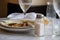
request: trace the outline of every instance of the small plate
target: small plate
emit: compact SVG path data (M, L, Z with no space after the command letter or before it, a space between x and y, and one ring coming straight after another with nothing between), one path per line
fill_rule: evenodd
M5 30L14 31L27 31L35 28L32 28L34 27L29 26L25 28L14 28L5 26L1 24L0 23L0 28ZM0 20L0 22L6 21L8 20Z
M0 28L5 30L12 31L16 31L17 32L22 31L26 31L33 30L35 28L30 28L24 29L20 29L8 28L0 26Z

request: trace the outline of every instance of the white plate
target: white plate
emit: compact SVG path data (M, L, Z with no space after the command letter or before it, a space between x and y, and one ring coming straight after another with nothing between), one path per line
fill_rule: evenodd
M5 30L12 31L18 31L16 32L23 31L27 31L35 29L34 28L22 29L20 29L8 28L0 26L0 28Z
M12 31L28 31L34 29L33 27L23 28L13 28L5 27L1 25L0 24L0 28L5 30ZM2 21L1 19L0 21Z

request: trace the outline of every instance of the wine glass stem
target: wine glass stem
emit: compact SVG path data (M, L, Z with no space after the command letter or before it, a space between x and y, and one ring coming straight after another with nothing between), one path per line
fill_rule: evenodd
M25 16L26 12L27 11L23 12Z
M24 16L26 13L27 12L24 12Z

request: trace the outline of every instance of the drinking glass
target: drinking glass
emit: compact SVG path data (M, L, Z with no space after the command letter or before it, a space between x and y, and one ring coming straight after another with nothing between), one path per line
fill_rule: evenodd
M47 5L46 16L49 20L49 24L47 25L45 25L45 34L48 36L52 36L53 34L53 22L55 18L56 20L56 13L53 7L53 2L52 4L51 0L48 0L47 3Z
M60 19L53 19L56 21L53 21L53 37L60 36Z
M53 0L53 5L56 12L59 17L60 17L60 0Z
M52 18L56 18L56 13L53 7L53 3L50 1L48 1L47 4L46 16L47 17Z
M32 0L18 0L19 2L19 4L24 14L26 14L26 12L31 6Z
M60 20L54 19L53 22L53 37L57 36L55 35L60 35L60 31L59 30L60 26L59 23L60 25ZM60 19L60 0L53 0L53 6L56 12Z

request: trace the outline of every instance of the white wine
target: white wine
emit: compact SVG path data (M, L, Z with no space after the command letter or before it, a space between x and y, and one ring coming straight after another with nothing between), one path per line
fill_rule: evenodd
M20 6L24 13L26 13L26 11L30 8L31 4L32 3L20 3Z

